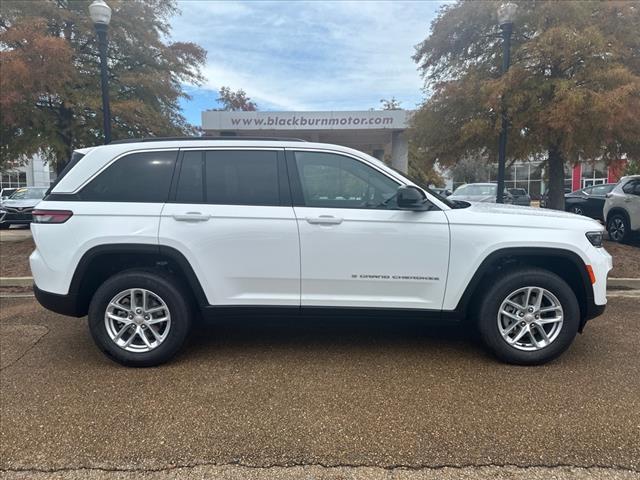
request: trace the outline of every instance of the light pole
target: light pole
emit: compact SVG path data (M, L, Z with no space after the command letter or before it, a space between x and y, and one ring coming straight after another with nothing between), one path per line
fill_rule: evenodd
M508 71L510 64L510 56L511 38L513 27L513 22L517 9L517 4L508 2L501 5L498 9L498 19L500 27L502 31L503 45L503 54L502 75ZM504 96L503 94L501 109L501 130L499 138L499 146L498 169L497 188L496 203L504 203L503 197L505 182L506 149L508 122Z
M108 144L111 140L111 123L110 106L108 86L107 44L108 46L107 32L111 17L111 8L106 4L104 0L94 0L89 7L89 15L94 24L97 33L100 59L103 118L104 144Z

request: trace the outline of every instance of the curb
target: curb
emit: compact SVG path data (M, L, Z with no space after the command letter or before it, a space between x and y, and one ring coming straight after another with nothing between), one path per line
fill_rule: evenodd
M0 277L0 287L31 287L33 284L33 277Z
M624 288L622 289L640 289L640 278L607 278L607 290Z
M640 278L607 278L607 290L617 290L621 289L640 290ZM30 287L33 283L33 278L29 276L27 277L0 277L0 287Z

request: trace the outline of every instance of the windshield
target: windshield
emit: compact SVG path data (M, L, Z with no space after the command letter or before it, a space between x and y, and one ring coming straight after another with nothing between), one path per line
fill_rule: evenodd
M454 195L477 196L482 196L495 195L497 191L497 185L491 185L468 184L459 187L454 193Z
M15 191L8 199L14 200L33 199L42 199L47 189L48 188L22 188Z

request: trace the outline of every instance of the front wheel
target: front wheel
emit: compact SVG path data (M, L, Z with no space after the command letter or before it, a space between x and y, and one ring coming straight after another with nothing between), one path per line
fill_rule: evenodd
M96 344L110 358L126 366L145 367L158 365L171 359L182 346L189 332L191 324L191 306L186 295L171 276L160 271L148 270L130 270L115 275L103 283L95 293L91 302L88 315L90 331Z
M496 281L485 294L479 310L478 325L483 342L497 357L508 363L523 365L534 365L543 364L559 356L570 346L578 330L580 321L580 311L575 294L566 282L552 272L535 268L523 268L510 271Z
M630 235L630 227L628 223L627 219L623 214L619 213L615 213L609 216L607 220L607 229L610 239L617 242L625 242L629 239Z

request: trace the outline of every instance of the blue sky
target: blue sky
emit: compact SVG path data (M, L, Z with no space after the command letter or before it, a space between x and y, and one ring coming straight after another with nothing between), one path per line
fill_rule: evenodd
M235 89L243 88L262 110L353 110L378 108L380 99L395 96L404 108L412 108L423 99L422 81L411 58L416 44L426 37L430 24L443 1L251 1L243 2L195 0L178 1L182 13L172 19L172 40L196 42L207 50L208 56L204 73L207 81L199 87L187 86L186 90L193 96L193 100L183 102L184 113L190 123L200 125L200 111L214 107L218 88L224 85Z

